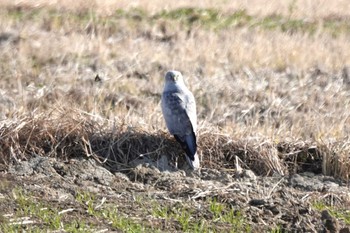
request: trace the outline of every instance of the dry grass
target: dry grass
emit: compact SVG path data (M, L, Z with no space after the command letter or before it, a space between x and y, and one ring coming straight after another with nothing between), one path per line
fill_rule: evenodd
M344 30L335 36L323 28L322 23L330 15L342 19L348 17L347 5L342 8L329 3L311 5L302 6L302 1L283 3L279 1L269 1L266 9L259 3L246 6L244 0L227 5L220 1L214 6L225 15L231 10L244 10L252 17L261 17L273 14L304 19L309 13L320 25L314 34L295 28L295 32L244 25L213 29L201 22L187 24L180 20L163 17L151 18L163 9L198 6L210 9L213 5L208 2L195 2L163 5L156 1L143 1L130 5L123 1L90 2L85 5L76 0L75 4L39 2L13 3L9 1L1 1L0 28L0 69L2 74L0 82L0 130L1 162L5 163L35 155L65 157L86 155L114 161L117 169L122 169L141 154L150 154L154 160L164 154L175 156L181 150L166 132L159 106L163 75L167 69L180 69L197 100L199 123L199 146L204 166L234 168L237 155L243 164L261 175L270 175L276 172L283 174L305 171L311 171L348 179L349 173L349 115L350 63L348 31ZM116 14L115 10L125 6L126 14ZM292 5L299 10L287 11ZM145 11L127 10L136 7ZM103 81L95 79L97 73ZM345 2L337 0L338 6Z
M14 5L27 6L60 8L78 11L89 9L93 9L97 12L103 15L108 15L113 14L116 9L126 9L141 8L152 13L158 12L164 9L168 10L183 7L217 8L225 12L235 11L242 9L247 10L249 14L258 15L265 15L280 14L300 18L315 19L326 17L349 17L350 7L346 0L337 0L330 2L326 0L318 0L310 1L294 0L284 1L274 0L266 1L252 0L248 1L244 0L231 1L221 0L212 1L208 0L203 1L197 0L190 1L182 0L174 2L152 0L154 1L132 1L132 2L125 0L87 0L89 1L78 0L73 2L66 0L57 1L37 0L31 0L23 1L19 0L15 1L7 0L2 0L0 4L5 6L9 5L13 6Z

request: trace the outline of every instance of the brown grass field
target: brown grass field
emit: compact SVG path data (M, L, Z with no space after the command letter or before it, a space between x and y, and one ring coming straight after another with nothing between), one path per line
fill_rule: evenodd
M67 160L79 157L93 157L113 172L126 171L133 167L133 162L143 155L154 161L166 155L171 162L182 153L181 149L167 132L160 108L160 96L163 86L163 78L166 70L175 69L183 73L186 82L196 99L199 124L198 137L199 152L203 168L232 172L242 166L265 178L276 174L287 176L303 172L326 175L345 183L349 183L350 167L350 5L347 0L283 1L213 1L178 1L168 2L155 0L145 1L47 1L18 1L0 0L0 172L6 173L11 165L38 156Z

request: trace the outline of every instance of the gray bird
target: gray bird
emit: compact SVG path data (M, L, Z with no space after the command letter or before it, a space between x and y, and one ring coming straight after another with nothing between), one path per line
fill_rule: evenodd
M195 100L193 95L185 85L182 75L179 71L168 71L165 76L165 83L163 93L162 92L161 105L163 114L168 130L180 144L186 153L185 157L192 169L198 169L200 165L198 156L196 152L197 151L196 134L197 125L196 106Z

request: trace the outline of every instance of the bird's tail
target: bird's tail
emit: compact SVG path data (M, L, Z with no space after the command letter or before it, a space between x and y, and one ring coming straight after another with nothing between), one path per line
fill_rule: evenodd
M198 169L200 166L199 158L196 152L197 149L196 138L195 134L192 131L192 134L187 135L184 137L182 137L182 138L177 135L174 135L175 138L180 144L184 150L186 154L186 156L185 156L188 163L192 169Z
M185 155L187 156L185 156L188 163L192 169L196 170L200 168L200 164L198 155L197 152L194 156L194 160L191 160L189 156Z

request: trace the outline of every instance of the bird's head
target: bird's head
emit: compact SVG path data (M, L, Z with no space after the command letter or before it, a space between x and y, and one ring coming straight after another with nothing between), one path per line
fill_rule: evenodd
M165 78L166 83L183 84L183 79L182 75L179 71L171 70L166 73Z

